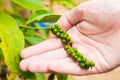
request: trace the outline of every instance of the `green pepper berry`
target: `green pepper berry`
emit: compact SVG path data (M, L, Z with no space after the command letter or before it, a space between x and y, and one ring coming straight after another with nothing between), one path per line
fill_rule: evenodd
M58 30L62 30L61 27L57 27Z
M70 49L70 46L69 45L65 45L64 48L65 50Z
M82 62L86 62L87 60L87 59L83 57L81 61Z
M72 52L71 56L74 58L76 56L75 52L70 51Z
M90 66L92 67L96 65L95 64L94 62L90 62Z
M74 58L77 62L78 57L76 54L74 57Z
M53 33L56 34L57 33L57 29L53 29Z
M51 26L51 30L55 29L56 27L55 26Z
M58 31L56 34L57 37L60 37L60 33Z
M49 25L48 28L50 31L52 29L52 25Z
M68 54L71 54L71 49L68 49L66 50Z
M78 56L77 61L80 63L81 62L81 58L79 57Z
M88 66L90 65L90 62L89 61L85 61L85 65Z
M61 40L64 34L61 34L60 36Z
M66 43L66 40L64 39L62 39L62 43Z
M65 34L63 34L61 38L64 39L66 39L67 35Z
M83 58L83 54L79 53L79 55L78 56L82 58Z
M89 69L90 65L90 63L91 62L87 61L85 63L85 68L88 69Z
M68 41L70 41L71 40L69 36L67 36L66 39Z
M65 34L68 32L64 30L63 31L62 33Z
M71 41L70 39L69 44L72 45L72 40Z
M60 31L61 35L63 31L62 29L57 29L59 33Z
M78 64L83 68L85 67L85 64L83 63Z
M73 51L76 52L77 52L77 48L73 48Z
M83 58L83 54L79 53L81 52L76 52L77 56L81 58Z
M57 24L53 25L58 29L61 29L61 27Z
M86 64L84 68L86 69L89 69L90 66L86 66Z

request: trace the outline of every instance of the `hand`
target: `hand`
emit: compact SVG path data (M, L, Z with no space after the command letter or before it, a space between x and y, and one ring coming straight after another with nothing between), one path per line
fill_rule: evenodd
M20 64L20 68L24 71L38 72L41 73L48 73L52 72L59 73L68 74L79 75L94 74L106 72L111 70L119 66L120 64L120 43L119 45L120 39L120 1L118 0L108 0L110 1L102 0L93 0L81 4L77 7L63 15L57 22L62 28L68 32L73 41L73 45L71 46L78 48L78 49L88 60L96 62L95 63L95 67L91 68L93 69L85 70L80 68L77 63L70 58L65 51L61 42L58 38L52 38L45 41L36 45L29 47L25 49L21 52L21 56L23 59Z

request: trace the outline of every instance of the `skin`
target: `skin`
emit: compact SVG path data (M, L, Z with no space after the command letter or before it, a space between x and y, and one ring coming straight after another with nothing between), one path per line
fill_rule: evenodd
M120 4L119 6L120 1L118 0L108 0L110 1L104 0L93 0L86 2L82 3L78 6L70 11L64 14L57 22L62 28L62 29L66 30L73 41L73 42L72 46L78 48L78 50L90 61L94 61L96 66L91 69L85 70L79 67L79 66L74 60L69 57L64 49L60 39L56 38L57 37L51 38L43 42L33 46L26 48L21 52L21 57L24 59L20 62L20 66L21 70L26 71L42 73L52 73L50 72L57 73L67 74L78 75L82 75L95 74L102 73L110 71L114 69L120 65L120 44L119 46L120 38Z

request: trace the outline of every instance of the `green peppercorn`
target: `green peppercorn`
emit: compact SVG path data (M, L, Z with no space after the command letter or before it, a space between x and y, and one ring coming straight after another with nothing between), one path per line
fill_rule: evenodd
M61 40L64 34L61 34L60 36Z
M61 27L57 24L53 25L58 29L61 29Z
M71 56L74 58L76 56L75 52L70 51L72 52Z
M66 40L64 39L62 39L62 43L66 43Z
M56 34L57 37L60 37L60 33L58 31Z
M90 65L90 62L89 61L85 61L85 65L88 66Z
M53 29L53 33L56 34L57 33L57 29Z
M55 26L51 26L51 30L55 29L56 27Z
M65 45L64 48L65 50L70 49L70 46L69 45Z
M60 38L65 39L66 39L67 35L65 34L64 33L62 37Z
M71 40L69 36L67 36L66 39L68 41L70 41Z
M87 61L86 58L83 57L81 61L82 62L86 62Z
M86 66L86 64L84 68L86 69L89 69L90 66Z
M70 40L69 42L70 46L72 44L72 40Z
M83 54L82 54L78 52L80 54L78 56L82 58L83 58Z
M68 49L66 50L68 54L71 54L71 49Z
M92 67L96 65L95 64L94 62L90 62L90 66Z
M81 62L81 58L79 57L78 56L77 61L80 63Z
M74 57L74 58L77 62L78 57L76 54Z
M59 33L60 31L61 35L63 31L62 29L57 29Z
M83 68L85 67L85 64L83 63L78 64Z
M68 32L64 30L63 31L62 33L66 34Z
M49 25L48 28L50 31L52 29L52 25Z
M73 48L73 51L76 52L77 52L77 48Z

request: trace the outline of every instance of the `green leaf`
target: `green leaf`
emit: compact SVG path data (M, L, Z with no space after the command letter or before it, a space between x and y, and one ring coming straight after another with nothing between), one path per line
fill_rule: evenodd
M46 75L37 73L35 74L36 76L36 80L45 80L45 76Z
M11 1L27 9L32 10L44 10L45 9L43 5L42 0L13 0Z
M9 71L10 71L10 78L8 79L12 79L15 80L13 79L17 76L15 75L21 74L25 75L29 75L30 77L34 75L30 73L27 73L20 71L19 67L20 57L20 53L21 51L24 47L24 37L21 31L17 25L15 21L12 17L8 15L4 12L0 12L0 37L1 41L0 43L0 47L2 50L5 62L7 66Z
M67 80L68 79L68 75L64 74L55 74L57 75L57 79L60 80Z
M60 17L60 15L50 15L46 16L40 20L38 21L41 22L56 22Z
M1 48L0 49L0 61L3 61L4 57L3 59L3 54Z
M48 78L48 80L54 80L55 76L55 74L50 74Z
M58 4L59 3L63 5L68 9L71 9L77 6L75 2L73 1L75 0L58 0Z
M38 11L37 11L30 16L26 24L28 24L34 22L56 22L60 17L60 15L52 15L52 14L50 11L46 10L40 10Z
M45 40L46 39L41 38L37 36L25 36L25 40L29 43L33 45L41 42Z

